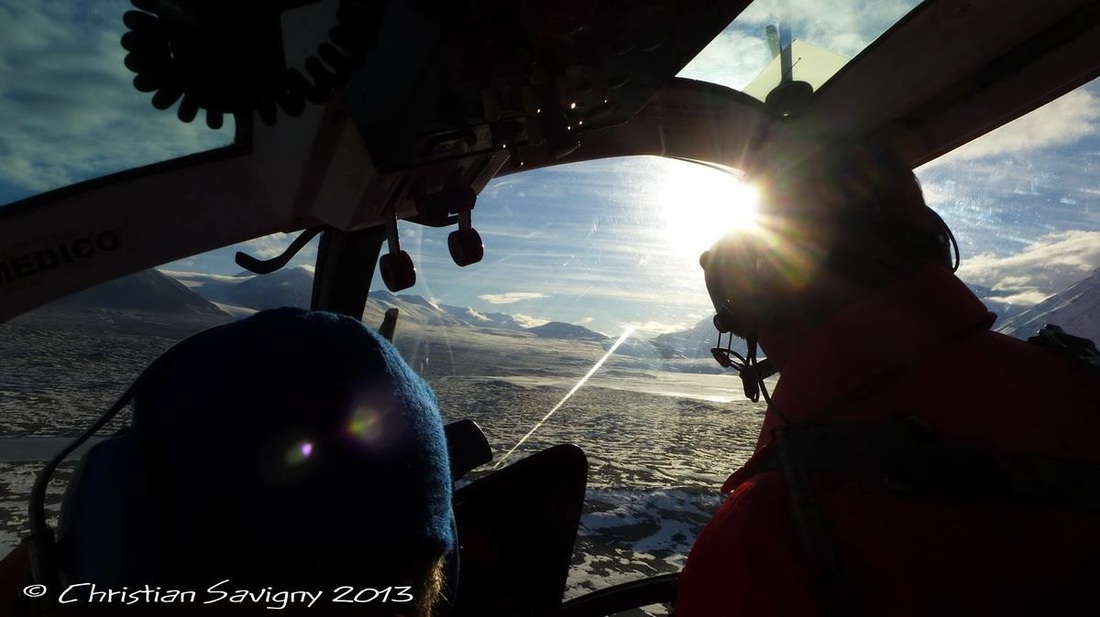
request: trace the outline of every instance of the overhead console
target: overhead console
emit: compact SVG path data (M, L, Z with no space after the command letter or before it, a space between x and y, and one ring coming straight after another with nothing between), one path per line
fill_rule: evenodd
M375 164L383 171L403 170L437 162L508 150L511 166L561 157L575 150L584 134L627 121L741 11L746 2L718 3L659 0L594 2L583 0L502 2L498 0L455 2L390 1L377 42L347 82L347 96L351 113L362 132Z

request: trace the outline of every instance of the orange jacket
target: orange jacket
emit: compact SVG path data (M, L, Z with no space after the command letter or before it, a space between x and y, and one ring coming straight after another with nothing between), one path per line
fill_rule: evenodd
M988 331L995 317L948 269L932 266L886 287L833 317L798 349L780 376L754 456L722 486L728 497L695 542L681 576L677 615L683 617L826 614L821 588L823 577L799 541L782 472L753 470L772 443L772 429L779 425L777 407L791 424L822 419L846 423L873 423L897 416L919 418L941 438L1002 451L1100 462L1100 403L1085 374L1042 347ZM1100 514L1007 506L996 507L867 491L856 479L818 474L814 481L849 591L863 615L936 615L1079 614L1100 612Z

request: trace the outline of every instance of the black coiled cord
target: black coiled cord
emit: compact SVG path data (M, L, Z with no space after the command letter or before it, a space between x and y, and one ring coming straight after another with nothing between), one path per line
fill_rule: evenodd
M140 91L153 93L152 105L166 110L179 101L177 115L182 122L192 122L200 109L205 110L207 126L220 129L226 114L237 115L257 113L267 125L275 123L278 108L292 118L301 115L307 102L321 105L360 63L376 40L387 2L378 0L341 0L328 40L318 46L317 53L306 58L303 66L307 76L297 69L286 67L280 21L282 12L316 2L316 0L130 0L137 11L127 11L122 19L129 30L122 38L126 66L135 73L134 86Z

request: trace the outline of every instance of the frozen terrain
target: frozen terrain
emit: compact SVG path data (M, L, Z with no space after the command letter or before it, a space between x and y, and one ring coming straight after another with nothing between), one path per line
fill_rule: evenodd
M508 463L551 444L574 443L587 453L590 468L589 487L567 597L629 580L679 569L693 540L719 501L718 486L749 455L764 407L739 400L739 381L727 375L685 372L687 359L658 360L614 355L508 459ZM73 437L104 411L148 363L177 340L229 317L210 313L185 316L142 314L106 310L80 311L40 311L0 325L0 438ZM395 341L408 361L426 376L437 392L446 419L473 418L483 427L498 457L509 450L570 391L607 350L602 340L551 340L523 330L481 330L469 327L425 326L402 321ZM24 461L11 449L0 453L0 553L9 550L26 531L26 499L41 461ZM56 511L72 462L62 468L49 495L50 509ZM31 443L31 450L50 452L60 441Z

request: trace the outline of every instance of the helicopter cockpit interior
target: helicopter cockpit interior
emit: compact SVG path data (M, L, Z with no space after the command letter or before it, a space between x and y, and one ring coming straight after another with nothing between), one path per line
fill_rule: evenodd
M808 145L843 138L888 145L919 173L928 201L956 232L965 262L960 274L1010 328L1030 323L1027 311L1100 269L1100 84L1100 3L1077 0L1002 2L965 0L817 3L808 0L562 1L306 0L225 3L201 0L116 0L31 6L0 2L0 198L0 423L1 553L13 548L27 528L26 503L37 470L94 421L158 353L195 332L268 308L287 305L341 313L380 327L439 396L457 466L466 472L454 494L463 570L452 616L666 614L687 549L719 500L718 486L751 452L765 405L743 400L740 386L708 354L716 335L697 256L727 230L752 223L754 193L741 174L763 155L795 157ZM57 481L42 497L54 513L64 487ZM58 461L57 478L67 479L76 460Z

